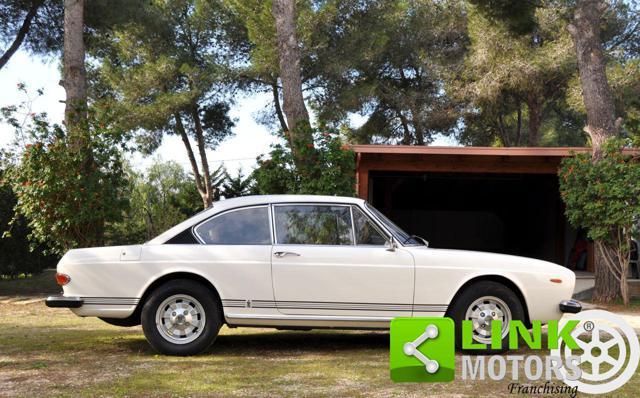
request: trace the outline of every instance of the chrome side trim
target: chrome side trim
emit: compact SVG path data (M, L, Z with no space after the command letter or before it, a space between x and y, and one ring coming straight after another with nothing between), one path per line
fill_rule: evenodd
M126 305L130 306L132 305L136 305L140 302L139 298L114 297L80 297L84 300L84 305Z
M444 304L437 304L433 305L427 304L380 303L342 302L320 302L298 301L249 300L241 299L223 299L222 302L224 308L264 308L324 310L355 311L375 311L410 312L446 312L448 305Z
M378 317L366 316L358 317L360 316L352 317L329 316L309 315L292 315L284 317L279 315L249 314L235 314L230 316L225 317L229 319L272 320L285 321L299 320L304 321L336 321L359 322L363 321L365 322L372 321L370 322L383 321L391 321L394 317Z

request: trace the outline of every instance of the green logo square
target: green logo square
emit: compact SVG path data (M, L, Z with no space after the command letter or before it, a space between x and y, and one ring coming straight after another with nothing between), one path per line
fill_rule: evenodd
M390 338L390 371L391 379L395 382L442 382L453 381L455 377L455 354L454 321L449 318L394 318L391 323Z

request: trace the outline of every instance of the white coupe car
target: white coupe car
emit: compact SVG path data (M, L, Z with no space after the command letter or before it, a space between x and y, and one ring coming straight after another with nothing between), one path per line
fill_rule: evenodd
M63 295L46 298L48 307L67 307L80 316L96 316L109 323L121 326L141 325L150 344L159 352L178 355L196 354L210 346L224 323L231 327L248 326L301 329L326 328L386 329L393 317L450 316L458 326L465 318L473 321L475 341L487 344L491 339L490 322L496 319L504 321L503 338L508 320L543 321L560 318L563 312L579 312L580 304L571 300L575 281L575 273L558 265L538 260L499 254L429 248L425 240L408 234L363 200L355 198L322 196L277 195L245 197L221 201L142 245L91 248L70 250L58 263L56 277L63 290Z

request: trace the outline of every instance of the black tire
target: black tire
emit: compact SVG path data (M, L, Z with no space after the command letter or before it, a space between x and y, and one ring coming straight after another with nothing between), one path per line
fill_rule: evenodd
M106 318L100 317L101 320L109 324L114 326L125 327L130 327L137 326L141 324L141 320L139 315L135 314L126 318Z
M468 308L477 300L485 296L492 296L498 298L504 302L510 310L512 320L526 321L523 305L520 299L512 289L500 283L491 281L480 281L469 286L463 290L453 303L447 315L453 319L455 324L456 348L466 353L479 354L495 354L505 352L508 348L508 335L504 337L502 346L503 348L499 350L495 349L490 349L490 344L486 345L487 349L473 350L462 350L462 322L464 319ZM473 343L478 343L475 339Z
M168 282L156 288L150 295L142 308L141 323L146 338L151 346L160 353L170 355L186 356L198 354L207 349L215 340L222 325L222 311L212 291L201 283L186 279L176 279ZM198 301L204 311L205 317L204 326L195 340L182 344L172 342L165 338L156 325L156 313L159 307L165 300L174 295L188 295Z

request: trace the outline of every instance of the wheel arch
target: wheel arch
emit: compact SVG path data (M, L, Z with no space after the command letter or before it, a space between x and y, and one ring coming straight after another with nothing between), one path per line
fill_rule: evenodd
M449 303L446 311L445 316L449 316L454 304L464 290L476 283L484 281L490 281L502 284L512 290L516 295L522 304L525 315L525 323L528 327L530 324L530 318L527 300L518 285L508 278L501 275L495 275L481 275L473 277L460 286Z
M134 312L131 316L139 321L143 307L150 294L158 287L167 282L179 279L187 279L201 283L211 291L223 315L223 322L224 320L224 310L219 292L213 283L208 279L196 273L188 271L174 271L162 275L158 277L146 286L144 289L139 302Z

